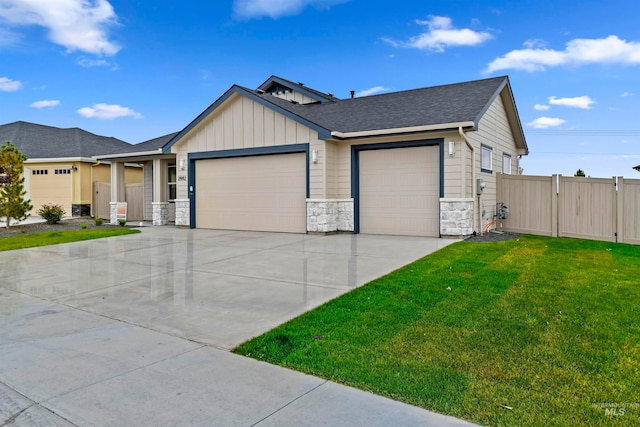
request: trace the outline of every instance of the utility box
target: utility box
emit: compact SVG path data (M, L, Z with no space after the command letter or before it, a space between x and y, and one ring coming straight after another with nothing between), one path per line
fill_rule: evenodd
M508 214L509 212L508 208L505 204L500 202L501 203L497 203L496 210L496 214L498 219L502 219L503 220L508 218Z

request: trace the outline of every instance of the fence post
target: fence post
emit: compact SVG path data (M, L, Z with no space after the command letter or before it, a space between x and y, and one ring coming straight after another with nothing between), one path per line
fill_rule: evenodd
M618 177L616 196L616 211L617 209L616 218L616 242L624 243L624 220L625 222L624 213L624 179L621 175L620 177Z
M551 237L559 237L558 215L558 211L559 185L559 179L561 179L561 175L554 174L551 178L551 186L550 190L551 196Z

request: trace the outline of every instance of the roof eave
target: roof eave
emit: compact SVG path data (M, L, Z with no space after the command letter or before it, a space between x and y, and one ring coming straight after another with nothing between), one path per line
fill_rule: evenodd
M343 139L362 138L380 136L388 136L412 133L456 130L461 127L465 129L476 129L477 127L476 123L472 121L466 121L464 122L459 122L428 125L398 128L381 129L352 132L343 132L335 131L331 132L331 136L337 139Z
M82 157L62 157L58 158L29 158L24 162L25 164L40 163L51 163L72 162L79 162L96 163L96 160L94 158Z
M107 160L116 160L121 159L128 158L151 157L162 156L166 153L163 153L162 149L157 149L159 150L141 152L137 152L123 153L107 155L101 155L93 156L93 160L94 159L98 161Z

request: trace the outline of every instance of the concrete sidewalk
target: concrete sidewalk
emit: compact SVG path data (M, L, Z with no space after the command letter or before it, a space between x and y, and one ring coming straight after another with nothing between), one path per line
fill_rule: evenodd
M357 245L345 248L344 236L315 236L249 233L228 233L168 228L147 228L139 235L0 253L0 425L119 425L166 426L171 425L280 426L321 425L370 426L403 425L468 426L472 424L341 385L229 353L225 349L268 329L283 317L291 317L368 281L370 274L383 274L428 252L427 246L441 243L424 240L366 237L358 238ZM326 268L334 270L331 274L319 274ZM184 282L192 278L191 289ZM395 260L383 264L381 258Z

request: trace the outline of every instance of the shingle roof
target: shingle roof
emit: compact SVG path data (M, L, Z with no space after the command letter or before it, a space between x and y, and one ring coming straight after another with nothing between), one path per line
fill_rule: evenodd
M135 144L131 145L128 150L124 150L119 153L139 153L144 152L157 151L166 145L172 138L176 136L180 132L176 132L169 134L149 140ZM107 153L110 154L115 154L113 153Z
M265 100L303 118L331 131L352 132L463 122L476 122L508 80L505 76L487 79L397 92L341 100L337 102L314 104L297 104L266 94L256 93Z
M263 88L267 88L274 82L298 90L302 86L307 93L313 91L308 88L273 75L255 91L235 84L190 123L164 146L163 151L169 153L173 145L177 143L197 125L235 94L247 97L304 125L317 131L320 139L362 137L361 133L385 135L410 132L414 129L429 127L433 130L442 130L462 127L477 130L481 118L497 97L501 97L506 111L507 118L513 131L516 145L528 155L528 149L508 78L504 76L472 81L355 98L341 99L333 97L322 102L301 104L277 97L265 92Z
M78 128L59 128L25 122L19 121L0 126L0 144L10 141L24 154L30 159L53 158L75 158L84 157L88 158L95 155L112 154L124 152L132 146L128 143L115 138L96 135Z

